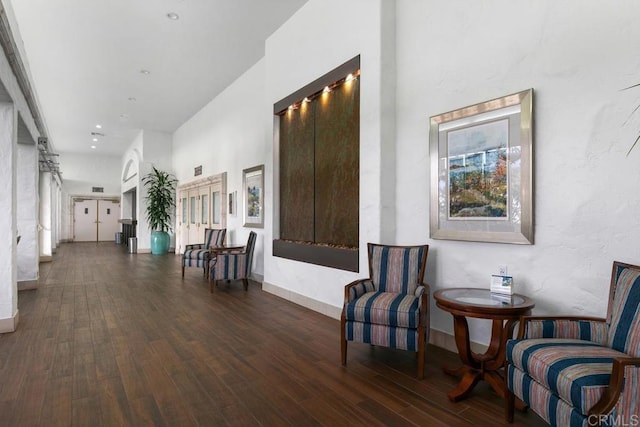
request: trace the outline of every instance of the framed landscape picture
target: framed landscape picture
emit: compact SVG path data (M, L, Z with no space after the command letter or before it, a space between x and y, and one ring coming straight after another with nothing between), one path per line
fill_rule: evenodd
M431 163L430 234L433 239L442 239L524 244L533 244L533 154L532 116L533 102L533 89L521 92L431 117L429 138Z
M264 165L261 165L243 170L243 225L246 227L263 228L264 224Z

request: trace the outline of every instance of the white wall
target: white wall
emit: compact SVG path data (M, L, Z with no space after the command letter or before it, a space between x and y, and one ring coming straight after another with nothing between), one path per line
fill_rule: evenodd
M265 289L335 317L339 315L343 300L343 285L367 273L366 242L393 239L395 222L393 209L389 209L390 199L395 189L393 163L389 165L389 159L394 159L393 146L395 118L393 112L395 55L389 50L394 48L384 41L395 33L395 25L393 3L380 1L355 1L344 2L336 1L310 1L268 39L266 44L267 78L267 105L263 114L273 114L273 104L355 56L360 55L361 66L360 89L360 273L353 273L272 256L272 245L265 246ZM280 237L273 233L274 225L279 219L272 216L274 200L274 171L278 168L271 161L278 153L270 144L270 158L267 166L265 242ZM270 126L266 136L270 139L274 128Z
M227 232L226 241L230 243L245 243L251 230L242 227L241 199L242 170L251 167L267 163L271 140L266 135L267 126L271 123L271 114L265 114L264 101L264 85L265 63L262 59L241 76L228 88L179 128L173 135L173 147L174 169L180 185L209 176L227 172L227 192L237 191L239 199L238 204L239 215L233 216L227 215ZM263 275L264 230L252 229L258 233L254 255L253 268L254 274ZM202 164L202 175L194 178L194 168Z
M264 288L335 316L342 304L343 286L352 279L366 275L365 242L372 241L401 244L430 243L427 279L434 289L457 286L488 287L488 279L500 264L507 264L516 282L517 290L536 299L536 313L604 315L612 260L640 263L640 191L640 148L625 156L640 127L640 113L624 124L640 99L640 91L619 91L640 81L638 53L640 46L640 2L621 0L614 7L597 0L517 2L498 0L492 2L415 0L381 1L352 0L348 2L311 0L267 40L265 57L173 134L174 169L181 185L194 179L193 167L203 165L203 177L228 171L229 191L240 190L241 169L263 163L266 168L266 222L260 241L264 246L264 271L260 265L262 254L256 254L256 271L264 274ZM355 274L273 257L270 244L274 236L274 181L273 104L359 53L361 57L361 273ZM535 149L535 245L525 246L429 239L429 183L428 126L430 116L534 87ZM451 316L432 306L432 328L452 333ZM487 343L489 334L487 322L473 322L472 340ZM228 228L246 236L239 217L229 219Z
M73 232L71 222L72 212L72 196L114 197L120 197L121 158L101 155L66 153L61 153L59 157L60 169L62 173L62 192L60 209L61 213L61 233L60 240L71 240ZM92 187L104 187L104 193L92 193Z
M593 0L515 2L508 0L486 2L402 0L397 1L397 66L398 70L397 107L397 162L398 242L421 236L431 244L427 277L434 289L458 286L488 287L488 279L500 264L507 264L518 291L536 299L536 313L560 313L604 316L613 259L640 264L640 166L640 149L625 157L640 128L640 113L625 126L624 122L640 100L640 89L620 93L621 89L640 82L640 28L637 24L640 3L634 0L619 1L614 4ZM534 87L535 244L531 246L429 240L429 198L428 117ZM432 328L452 332L451 316L432 306ZM472 325L472 340L487 342L489 332L487 323Z
M172 174L172 136L167 133L145 129L140 131L132 141L125 154L118 161L118 194L125 200L123 193L136 188L136 218L138 222L136 229L136 235L138 242L137 253L150 253L150 245L151 231L146 221L146 204L145 199L147 194L146 187L141 183L141 179L151 172L153 166ZM128 201L121 205L121 213L126 212L124 217L130 218L131 203ZM173 247L174 239L172 234L171 241Z

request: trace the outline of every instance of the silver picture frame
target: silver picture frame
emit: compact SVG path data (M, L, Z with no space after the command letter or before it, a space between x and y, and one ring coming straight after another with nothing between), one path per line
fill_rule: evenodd
M430 238L437 239L518 244L534 244L533 175L533 88L520 92L430 117L429 143L431 166L430 205Z
M263 228L264 224L264 165L261 165L243 170L243 175L242 179L243 185L243 227Z

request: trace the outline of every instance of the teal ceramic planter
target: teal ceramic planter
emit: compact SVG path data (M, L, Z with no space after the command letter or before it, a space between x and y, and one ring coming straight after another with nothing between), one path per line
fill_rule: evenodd
M151 254L167 254L170 246L170 236L167 232L159 231L153 231L151 235Z

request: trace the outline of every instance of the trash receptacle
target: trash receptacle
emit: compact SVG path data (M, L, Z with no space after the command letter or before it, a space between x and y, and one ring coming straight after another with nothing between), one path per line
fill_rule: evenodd
M128 252L131 254L137 253L137 237L130 237L128 241Z
M121 232L116 232L115 235L115 244L118 245L122 244L123 242L123 233Z

